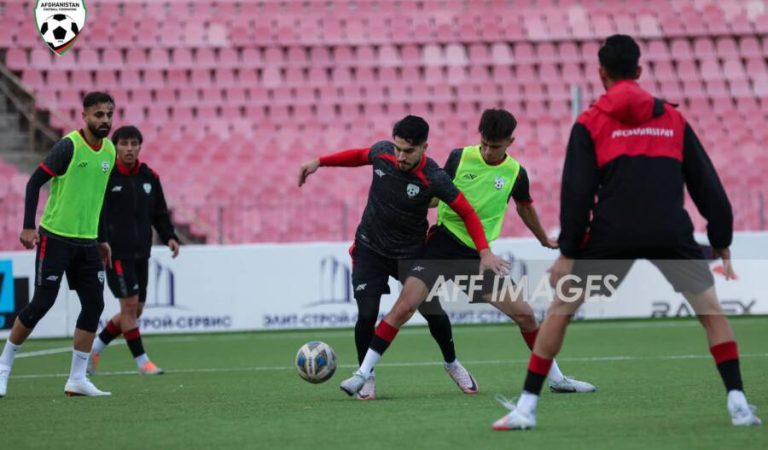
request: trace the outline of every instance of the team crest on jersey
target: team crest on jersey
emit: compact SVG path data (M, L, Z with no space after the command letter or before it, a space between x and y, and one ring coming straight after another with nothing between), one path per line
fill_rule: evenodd
M107 161L103 161L101 167L103 172L106 173L109 171L110 167L109 163Z
M152 187L150 183L144 183L143 186L143 188L146 194L148 195L151 193Z
M72 48L76 39L81 32L85 24L87 12L84 0L66 0L62 1L52 0L38 0L34 11L37 28L41 37L51 51L60 56Z
M413 198L417 196L419 194L420 190L419 186L409 183L407 186L407 194L409 198Z
M505 185L506 182L505 182L504 178L500 177L497 177L495 180L495 187L497 190L501 190Z

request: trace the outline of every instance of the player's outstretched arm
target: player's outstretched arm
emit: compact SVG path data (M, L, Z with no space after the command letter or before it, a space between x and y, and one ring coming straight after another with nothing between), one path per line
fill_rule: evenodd
M559 247L557 240L548 237L541 223L536 210L532 203L524 202L516 202L517 212L521 219L527 227L534 235L538 239L542 246L552 249L557 249Z
M338 167L357 167L371 164L369 157L370 149L365 148L363 149L354 149L346 150L331 154L322 156L304 163L300 168L298 180L298 186L301 187L306 181L309 176L318 170L321 166Z

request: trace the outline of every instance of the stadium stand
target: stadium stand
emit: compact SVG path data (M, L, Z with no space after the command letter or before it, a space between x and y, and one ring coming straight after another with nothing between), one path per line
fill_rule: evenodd
M764 229L768 130L768 13L764 3L721 0L632 2L631 14L628 1L539 0L513 3L505 0L451 1L350 1L322 0L290 1L100 1L89 4L89 20L74 49L61 58L44 48L31 19L32 1L0 0L0 46L5 52L5 63L35 93L41 106L59 111L67 120L51 124L65 131L79 123L80 95L93 88L112 92L118 103L115 125L136 124L146 135L143 158L161 173L176 220L209 242L236 243L351 239L365 201L370 174L365 170L323 169L329 172L300 192L295 181L297 167L304 159L337 149L365 146L388 137L393 121L406 113L423 114L432 126L429 154L441 163L452 148L476 142L476 123L483 108L501 105L514 113L520 122L512 152L530 172L533 194L545 227L556 228L558 221L559 177L572 118L570 99L573 84L583 88L582 108L602 92L597 75L597 49L601 38L619 31L637 36L643 45L643 86L678 106L694 126L718 168L735 207L737 230ZM12 182L0 184L0 242L4 248L16 248L25 175L0 162L0 175ZM526 235L520 221L506 221L504 236ZM690 208L699 232L705 222Z

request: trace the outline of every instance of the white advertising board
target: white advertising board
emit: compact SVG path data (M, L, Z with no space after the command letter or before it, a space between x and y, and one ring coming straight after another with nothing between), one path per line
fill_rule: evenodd
M166 248L155 248L151 259L147 306L140 323L144 333L177 333L336 327L352 327L356 319L356 306L350 280L351 263L346 243L311 243L307 244L271 244L228 246L185 246L178 259L172 259ZM692 315L682 296L676 294L660 273L647 261L639 261L633 268L614 296L609 299L597 298L587 302L578 314L583 319L660 317ZM728 314L768 314L768 292L760 284L768 269L768 233L739 233L735 238L732 248L739 280L727 281L717 273L717 262L711 263L722 305ZM33 296L34 252L2 252L0 256L0 273L3 277L0 301L0 337L6 336L16 307L24 304ZM543 248L532 239L502 239L494 244L495 251L514 260L516 274L527 273L532 281L543 277L558 253ZM37 327L33 337L71 337L80 308L76 294L64 282L55 305ZM508 320L490 306L459 302L444 305L454 323L487 323ZM395 281L390 280L391 294L384 296L381 303L382 315L392 306L401 286ZM118 303L106 289L103 322L118 310ZM531 301L539 316L546 310L546 301ZM417 314L411 323L425 323Z

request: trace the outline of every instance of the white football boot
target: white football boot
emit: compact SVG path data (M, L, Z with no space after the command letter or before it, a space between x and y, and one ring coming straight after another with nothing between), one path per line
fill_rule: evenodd
M762 424L761 419L756 414L756 407L748 404L742 391L733 390L728 393L727 408L731 417L733 426L757 426Z
M479 391L479 386L474 378L462 364L456 361L451 368L447 363L444 366L446 371L462 392L466 394L477 394Z
M367 376L358 370L359 371L354 372L352 377L348 378L340 383L340 389L346 393L350 396L358 394L361 390L370 376L371 375Z
M510 412L493 423L493 429L499 431L522 430L526 430L534 428L536 425L536 420L535 411L531 412L522 411L517 407L514 399L511 401L500 395L496 395L496 399L506 408L507 408Z
M589 383L564 376L559 382L549 381L549 388L552 393L589 393L594 392L597 390L595 386Z
M375 374L372 374L367 380L364 384L360 391L356 395L355 399L364 401L371 400L376 400L375 381Z
M65 393L68 397L77 396L87 396L94 397L111 396L111 392L100 391L87 377L79 380L74 380L68 379L68 380L65 386Z

